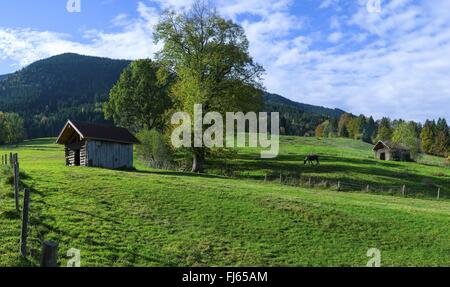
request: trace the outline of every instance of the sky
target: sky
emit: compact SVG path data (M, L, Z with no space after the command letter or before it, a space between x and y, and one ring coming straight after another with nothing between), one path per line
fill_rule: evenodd
M276 93L295 101L341 109L357 114L371 115L378 119L384 116L420 121L430 118L446 117L450 121L450 0L211 0L221 15L242 25L250 42L250 52L254 59L265 67L264 85L268 92ZM181 11L189 7L192 0L3 0L0 3L0 74L11 73L39 59L67 52L122 59L152 58L161 46L153 41L152 32L163 10L170 9ZM80 11L69 12L66 4L73 1L80 1Z

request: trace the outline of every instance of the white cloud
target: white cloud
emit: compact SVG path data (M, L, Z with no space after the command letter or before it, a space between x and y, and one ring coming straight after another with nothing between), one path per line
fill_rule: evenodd
M186 8L191 6L194 1L195 0L150 0L150 1L155 3L164 10L167 9L173 9L177 10L186 9Z
M282 12L287 12L289 8L293 2L293 0L267 0L263 1L259 0L248 0L244 1L240 0L218 0L216 1L218 9L223 16L235 19L237 15L247 14L256 15L264 17L270 17L273 13Z
M341 32L335 32L331 33L328 37L328 41L331 43L337 43L342 39L343 35Z
M114 32L108 32L96 30L85 30L83 36L89 43L83 43L72 40L70 35L46 31L41 31L30 29L9 29L0 28L0 59L10 59L17 63L17 67L22 67L43 58L67 52L124 59L130 59L147 58L152 57L154 53L158 48L153 42L152 34L154 25L156 24L159 18L159 14L156 9L139 2L137 9L140 17L132 19L123 14L117 16L112 22L120 31Z
M267 89L272 92L276 92L295 100L308 103L343 108L357 114L364 113L378 118L385 116L417 120L441 117L450 118L450 82L448 78L450 71L450 16L445 12L448 5L438 1L417 3L406 0L386 2L382 14L369 14L363 0L358 10L345 24L336 17L330 19L330 27L333 31L324 36L326 40L334 44L339 42L339 46L319 47L313 44L317 40L314 35L300 31L303 45L298 45L289 34L285 37L274 32L264 33L264 29L250 29L268 21L256 22L246 28L252 43L252 52L257 60L263 64L267 71L265 82ZM322 6L332 5L335 1L326 1ZM286 31L285 26L281 25L279 31Z
M339 17L334 16L332 18L331 16L330 23L330 28L334 30L339 29L341 28L341 24L338 18Z
M319 6L319 8L323 9L328 8L337 4L338 4L339 0L322 0Z

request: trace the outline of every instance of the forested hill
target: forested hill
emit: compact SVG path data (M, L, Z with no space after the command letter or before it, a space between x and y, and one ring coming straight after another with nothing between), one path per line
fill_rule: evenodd
M17 112L24 118L27 131L29 137L54 136L68 118L74 118L79 120L100 122L104 120L100 103L106 100L110 89L129 62L125 60L113 60L105 58L91 57L74 54L63 54L61 55L38 61L15 73L8 76L6 80L0 81L0 111Z
M281 133L286 135L309 136L313 136L315 132L315 128L320 124L330 118L338 118L345 112L338 109L333 109L295 102L275 94L265 93L264 98L266 112L280 112L280 125Z
M7 112L18 112L24 119L27 132L29 138L56 136L67 119L95 122L105 122L100 104L107 100L109 91L116 81L123 70L131 62L126 60L116 60L72 54L63 54L61 55L38 61L13 74L0 76L0 111ZM291 101L278 95L265 94L266 112L280 112L282 133L292 135L303 135L313 134L315 127L330 117L339 117L344 111L303 104Z
M6 78L10 75L8 74L4 75L0 75L0 81L5 80L6 80Z
M290 107L294 108L300 111L324 116L329 117L339 118L345 111L338 109L333 109L320 106L316 106L302 103L295 102L276 94L266 93L265 96L265 101L266 105L274 105Z

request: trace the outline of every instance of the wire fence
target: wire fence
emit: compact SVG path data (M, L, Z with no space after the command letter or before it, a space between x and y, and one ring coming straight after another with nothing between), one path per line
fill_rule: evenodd
M436 199L446 199L450 198L448 191L448 186L437 184L433 182L419 182L407 181L394 184L389 184L377 183L361 180L354 180L347 178L331 178L326 176L322 176L303 174L299 171L293 171L289 172L283 171L278 172L269 170L264 176L258 171L242 171L227 167L224 168L214 170L210 173L231 178L240 179L244 178L251 179L268 183L278 183L284 185L321 189L328 189L343 192L359 192L397 196Z
M302 175L295 174L271 173L267 173L264 177L259 179L267 183L278 183L283 185L322 189L327 189L334 190L338 192L359 192L381 194L396 196L411 197L420 197L440 199L448 198L448 194L444 192L444 188L435 184L423 184L417 183L413 185L403 184L394 185L366 182L358 182L345 179L341 179Z
M8 154L3 154L1 164L2 172L7 178L6 182L11 184L14 193L15 211L20 216L21 220L19 244L18 250L23 258L27 258L31 252L28 245L30 214L30 203L31 191L29 188L25 188L21 181L21 174L19 166L19 155L16 153L10 153ZM57 267L57 256L58 244L51 241L44 241L42 244L42 250L40 262L40 267ZM23 193L22 198L23 198L22 205L20 201L21 196L20 195L21 191Z

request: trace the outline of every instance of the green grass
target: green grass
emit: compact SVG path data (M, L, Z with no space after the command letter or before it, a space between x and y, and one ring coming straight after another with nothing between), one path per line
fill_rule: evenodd
M450 198L450 168L443 166L446 159L430 156L425 156L420 160L426 160L427 164L411 162L390 162L375 160L372 150L373 146L362 142L348 139L338 138L333 139L321 138L281 137L280 154L275 160L261 160L259 150L242 148L234 159L226 160L217 160L210 163L209 168L211 173L226 174L227 169L237 177L256 179L262 181L267 173L272 180L279 180L280 173L286 178L292 178L294 183L301 177L304 181L310 177L314 180L319 182L328 180L330 184L336 185L340 180L344 190L349 191L358 191L365 190L367 185L376 193L400 195L404 184L406 188L406 196L425 198L436 198L438 188L441 188L441 198ZM319 154L321 158L321 166L304 165L303 159L309 154Z
M255 158L256 152L248 150L241 151L237 160L226 162L250 178L231 179L218 176L161 171L144 168L139 162L135 172L76 167L65 167L62 149L47 139L33 140L13 148L0 149L0 153L19 152L21 168L24 172L23 185L31 188L30 255L26 260L19 257L20 216L15 212L11 189L8 185L0 185L0 266L37 266L39 258L41 240L56 240L60 245L60 263L63 267L67 261L65 254L69 248L81 249L82 266L365 266L368 260L366 253L369 248L381 249L383 266L450 266L450 201L436 200L312 189L281 185L274 182L265 184L258 178L273 167L287 171L300 168L302 173L333 177L347 176L355 180L370 181L380 180L385 177L387 182L395 179L396 175L412 173L415 178L433 180L443 185L448 184L448 169L411 163L378 163L370 159L370 153L362 143L342 140L321 140L289 137L283 138L281 159L272 161L262 161ZM325 162L318 168L301 166L301 156L311 152L325 155ZM211 162L210 166L217 167L220 162ZM434 176L433 173L441 173L446 176Z

